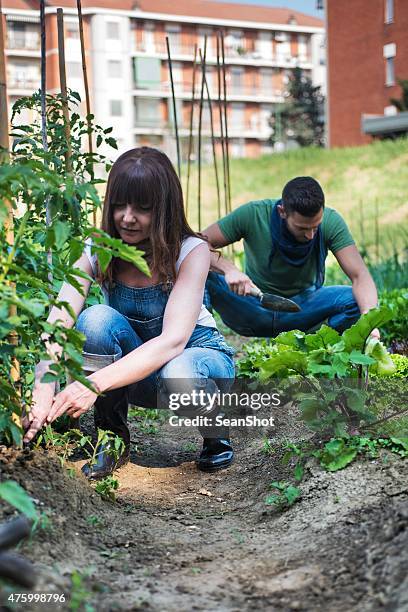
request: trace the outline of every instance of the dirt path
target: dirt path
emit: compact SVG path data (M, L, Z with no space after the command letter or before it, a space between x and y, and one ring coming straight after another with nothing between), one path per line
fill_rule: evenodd
M355 463L343 471L331 475L310 462L302 489L302 500L282 514L264 504L270 481L283 479L290 474L280 461L281 452L269 456L262 452L262 437L256 433L235 432L236 461L229 469L217 474L203 474L196 469L194 461L200 441L194 431L171 427L164 423L156 436L132 432L138 448L132 455L132 462L117 472L120 484L117 503L103 502L82 476L71 479L56 458L40 451L19 453L4 449L0 456L1 478L16 478L38 501L38 507L47 512L51 523L48 529L38 531L31 543L24 544L22 551L37 564L41 575L36 592L70 593L72 574L76 569L83 577L74 592L79 601L88 602L97 610L205 611L272 610L345 611L408 610L408 464L386 453L376 460ZM293 416L282 413L277 418L277 427L269 432L277 448L280 440L296 429ZM46 608L26 605L10 609L41 610ZM56 607L47 604L46 610L68 609L68 605ZM74 464L78 472L83 461Z

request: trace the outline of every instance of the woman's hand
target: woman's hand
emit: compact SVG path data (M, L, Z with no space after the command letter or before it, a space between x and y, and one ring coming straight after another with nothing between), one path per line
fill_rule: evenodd
M62 391L55 396L52 407L46 419L49 424L65 413L74 418L77 418L89 410L95 402L98 396L98 394L90 390L82 384L76 381L70 384Z
M23 427L26 431L23 440L26 443L30 442L36 434L43 426L46 421L51 409L55 393L55 382L47 383L41 383L40 380L42 375L37 377L34 385L32 399L32 405L30 411L23 419Z

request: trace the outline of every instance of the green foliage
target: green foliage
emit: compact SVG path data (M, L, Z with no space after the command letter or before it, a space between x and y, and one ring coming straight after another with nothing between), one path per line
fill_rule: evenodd
M75 569L71 576L71 588L69 605L69 609L73 612L81 611L88 612L94 612L95 608L88 602L92 595L85 584L88 573L81 573Z
M390 355L390 356L395 366L395 371L392 375L392 378L408 379L408 356L401 355L397 354Z
M393 317L382 327L382 340L388 345L394 340L400 341L408 339L408 291L407 287L402 289L396 289L389 291L384 291L380 296L380 305L392 306L394 312ZM406 267L405 269L405 277L406 275Z
M10 415L21 415L23 404L28 411L31 403L35 363L42 359L50 359L44 341L61 346L61 355L53 361L42 382L63 382L67 376L90 386L82 371L82 357L83 335L74 329L67 329L58 321L51 325L45 320L52 306L65 310L75 319L75 315L69 304L58 299L58 293L63 282L67 281L81 292L80 281L89 278L74 266L84 249L85 241L91 240L102 269L105 269L112 257L119 257L134 264L145 272L149 272L142 253L90 225L90 214L102 206L96 185L102 181L94 179L95 164L110 165L100 154L83 153L83 140L88 132L86 121L80 117L76 109L79 99L77 94L71 92L69 98L71 109L70 127L71 131L72 171L67 172L65 158L67 148L60 96L47 96L48 134L48 152L43 151L39 118L39 94L19 100L14 107L12 119L13 148L11 152L11 163L0 166L0 351L0 440L9 444L21 444L23 434ZM9 203L14 209L14 246L7 245L5 224L8 214ZM114 144L110 136L111 128L104 129L92 123L91 130L100 143ZM26 108L38 111L31 125L15 125L19 115ZM11 366L15 358L20 363L21 380L18 385L10 378ZM15 347L10 341L9 335L13 330L18 335L19 343ZM17 315L10 316L11 307L17 308ZM46 206L49 211L50 223L46 224Z
M163 424L167 420L168 414L166 410L143 408L133 406L129 408L128 416L134 421L138 430L146 434L158 434L159 430L159 425Z
M263 383L267 383L274 377L280 379L279 388L290 392L298 404L302 418L311 429L330 435L340 436L352 430L361 423L372 424L376 421L375 415L366 405L366 391L365 378L367 374L367 367L378 363L385 358L383 351L376 351L371 355L365 354L365 346L372 330L390 320L393 315L393 307L384 305L368 312L341 335L336 331L325 325L313 334L306 334L297 330L281 333L274 340L253 342L244 347L245 356L238 363L239 376L256 378Z
M97 482L95 487L95 491L105 500L114 502L116 498L115 492L119 487L119 482L116 478L110 475Z
M287 100L281 108L280 114L281 124L281 130L279 128L277 118L271 121L274 128L274 139L275 141L282 137L285 142L289 140L294 140L302 147L313 145L322 146L324 143L324 98L321 93L320 88L313 85L310 77L306 76L302 68L296 67L293 71L289 81L288 91L289 95ZM280 130L283 134L278 134Z
M268 496L265 500L265 504L275 506L278 510L283 510L291 506L300 499L301 495L300 489L284 481L281 482L275 481L271 483L270 488L276 492Z
M33 521L38 521L38 514L32 499L24 489L14 480L6 480L0 484L0 498L2 499L22 513L29 519Z

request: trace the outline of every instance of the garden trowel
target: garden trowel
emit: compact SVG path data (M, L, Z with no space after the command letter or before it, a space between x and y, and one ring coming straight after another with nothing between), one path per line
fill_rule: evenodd
M259 298L261 306L267 309L275 311L288 312L298 312L302 309L297 303L287 298L282 297L277 295L268 293L264 293L258 288L254 286L251 289L250 295Z

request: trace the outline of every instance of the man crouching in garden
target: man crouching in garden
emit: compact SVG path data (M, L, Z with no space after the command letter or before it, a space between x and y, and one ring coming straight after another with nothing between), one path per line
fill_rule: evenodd
M294 329L306 331L324 322L340 332L352 325L359 316L377 305L377 291L373 280L356 246L346 223L336 210L325 207L324 193L318 182L310 177L297 177L287 183L283 190L282 199L268 199L253 201L241 206L203 231L212 246L217 249L244 239L245 273L241 272L233 263L216 253L212 252L211 267L206 286L210 296L212 306L221 316L225 324L238 333L245 336L272 337L283 331ZM302 309L298 312L279 312L267 310L261 306L258 298L249 295L254 284L265 293L271 293L294 300ZM342 269L352 282L352 286L323 286L325 274L325 262L329 250L333 253Z

